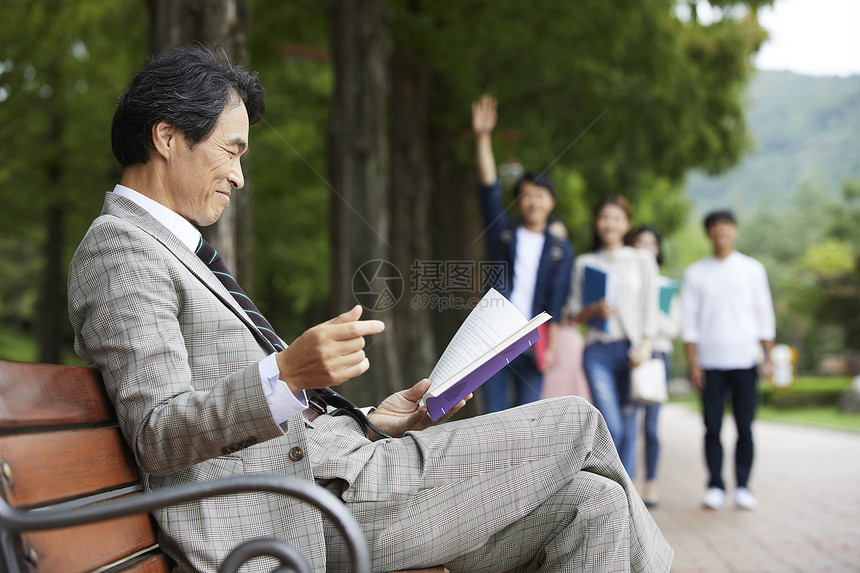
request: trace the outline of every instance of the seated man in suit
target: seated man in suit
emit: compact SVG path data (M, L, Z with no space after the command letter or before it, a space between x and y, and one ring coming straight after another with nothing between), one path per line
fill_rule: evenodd
M367 417L328 389L368 370L363 338L383 330L381 321L360 320L360 306L312 328L287 347L238 286L196 227L213 224L243 184L240 156L248 149L249 125L260 119L266 105L256 76L219 59L203 46L185 46L151 59L122 95L112 123L112 148L124 171L119 185L106 195L102 214L94 221L73 257L69 278L69 307L77 352L99 368L146 488L150 490L245 473L274 473L319 482L346 502L368 539L375 571L444 564L452 571L669 571L672 553L625 474L601 416L584 401L574 398L545 401L487 416L434 425L417 402L430 383L425 379L385 400ZM274 494L248 493L170 507L156 513L165 548L183 571L214 571L232 548L249 538L277 537L295 544L309 558L315 571L344 571L346 555L335 531L314 509ZM267 572L263 558L246 569ZM332 404L351 415L333 415Z

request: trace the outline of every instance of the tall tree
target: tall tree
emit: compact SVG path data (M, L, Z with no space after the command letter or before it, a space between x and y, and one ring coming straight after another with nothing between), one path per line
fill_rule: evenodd
M393 351L401 361L400 378L393 381L394 385L404 386L429 375L436 359L436 342L433 336L433 308L423 302L430 299L418 296L422 286L416 283L423 278L424 269L437 269L441 260L435 259L431 244L430 209L434 196L434 183L432 170L428 124L431 77L429 70L422 64L413 48L397 43L390 62L392 93L389 128L391 146L390 193L388 207L391 213L391 261L404 275L404 289L400 303L393 308L391 318L396 331L392 341Z
M150 15L150 49L154 55L169 47L196 41L221 49L230 60L245 66L250 64L248 13L245 0L148 0ZM249 292L253 290L253 226L251 220L251 187L246 174L244 191L234 194L230 209L226 209L217 223L202 230L207 239L217 246L220 255L240 283L247 285Z
M330 227L333 248L332 267L332 300L334 312L343 312L355 304L355 294L365 296L365 315L381 319L392 327L390 289L395 289L393 296L397 297L396 270L389 265L392 251L390 242L391 156L387 117L390 109L390 57L392 45L386 0L372 0L364 3L336 2L331 3L330 21L335 78L329 133L329 169L331 190ZM362 377L364 383L353 385L349 392L358 399L372 398L378 394L388 394L390 389L402 389L400 362L393 340L399 335L395 326L370 341L365 350L372 364L373 375Z

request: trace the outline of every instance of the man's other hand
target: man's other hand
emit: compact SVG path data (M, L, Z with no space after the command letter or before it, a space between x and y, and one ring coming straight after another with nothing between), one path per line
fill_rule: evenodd
M364 352L365 341L364 336L380 333L384 330L384 323L378 320L359 321L363 309L359 304L352 309L328 321L308 329L276 357L281 379L286 382L292 392L338 385L362 374L369 369L369 361Z
M406 431L418 431L447 420L463 407L468 400L472 398L472 394L460 402L436 422L431 419L425 406L419 406L418 402L430 387L431 381L425 378L410 388L393 394L387 398L370 414L369 418L376 427L394 437L402 437ZM371 439L377 439L380 437L370 430Z

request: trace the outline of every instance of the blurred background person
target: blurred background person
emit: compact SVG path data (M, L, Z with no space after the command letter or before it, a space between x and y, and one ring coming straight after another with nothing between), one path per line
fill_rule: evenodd
M551 367L555 356L555 338L561 318L562 308L569 292L573 252L569 241L552 235L548 229L548 220L555 205L555 193L551 182L542 174L524 173L514 185L514 195L521 217L513 220L506 215L492 145L492 133L497 121L497 100L484 94L473 106L473 125L479 174L479 199L486 232L488 259L505 262L505 273L485 286L494 288L510 300L528 320L545 311L552 316L544 336L546 346L543 358L545 368ZM536 362L536 354L533 348L521 354L481 386L486 414L510 407L509 390L513 380L516 406L540 399L543 376Z
M681 292L683 319L682 336L692 384L701 395L705 428L705 453L709 480L703 503L706 508L721 509L726 503L725 485L722 476L723 450L720 437L726 396L729 392L738 435L735 452L735 471L736 485L734 500L737 507L752 510L758 504L748 487L754 452L752 426L758 399L758 348L760 343L764 353L762 376L768 380L772 373L771 352L775 337L775 315L766 270L762 263L734 249L738 229L731 211L715 211L706 216L704 226L713 247L713 255L693 264L685 271Z
M629 246L626 242L632 226L629 204L622 196L609 196L598 204L593 217L593 241L591 251L575 258L571 296L568 302L569 315L578 323L587 323L583 364L594 404L604 416L624 466L630 476L635 475L636 451L634 405L629 401L630 370L651 356L653 340L656 330L658 268L654 256L648 252ZM605 297L587 305L583 305L583 295L588 287L585 283L586 266L606 274Z
M558 329L556 335L556 351L554 361L551 367L546 367L542 359L543 337L535 344L539 367L542 371L544 376L540 399L562 396L573 395L582 397L591 402L591 395L582 365L584 345L584 338L580 332L579 325L571 320L564 319ZM562 221L551 217L549 224L549 232L560 238L569 239L568 229Z
M665 367L667 385L670 378L671 362L674 347L672 341L680 335L682 324L682 318L680 300L677 295L678 281L659 275L658 280L658 294L655 300L659 308L656 321L657 327L652 343L652 356L663 360ZM659 502L657 487L657 472L660 449L660 443L658 433L658 420L661 404L650 404L648 405L635 405L633 429L638 428L639 412L644 410L644 432L646 481L643 492L643 500L648 507L656 507ZM633 236L633 246L647 251L653 254L659 267L663 266L662 236L654 226L643 225L636 230ZM662 298L668 300L667 304L663 304Z

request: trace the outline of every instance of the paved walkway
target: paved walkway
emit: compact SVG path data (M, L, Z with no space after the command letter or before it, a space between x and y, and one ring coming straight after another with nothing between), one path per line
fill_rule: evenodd
M703 509L700 504L706 482L702 446L703 429L700 414L684 404L670 404L663 407L660 430L663 441L660 475L661 504L651 512L676 554L672 572L742 573L787 572L860 572L860 434L759 421L755 422L756 455L750 486L760 504L755 511L740 510L731 506L719 511ZM733 475L734 426L728 418L723 430L723 441L727 457L724 474L728 486Z

